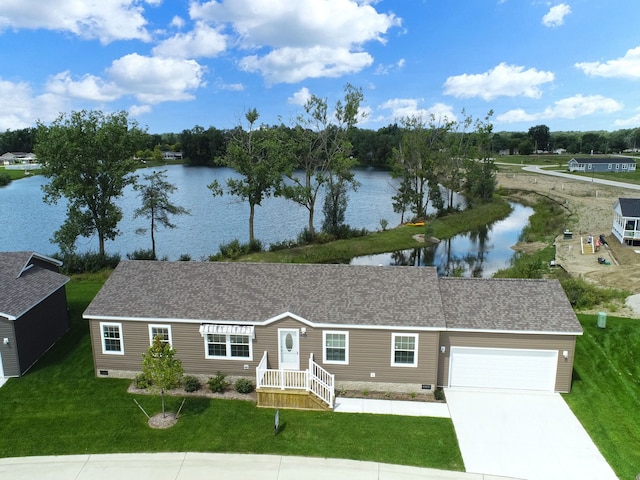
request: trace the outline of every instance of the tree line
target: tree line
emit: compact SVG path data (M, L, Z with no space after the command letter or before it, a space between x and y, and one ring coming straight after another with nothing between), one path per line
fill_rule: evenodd
M460 120L410 117L375 132L358 128L364 96L361 89L347 84L342 98L331 106L327 99L311 95L302 112L291 124L268 125L261 122L258 108L249 109L235 128L224 131L196 127L181 134L150 135L124 112L105 114L99 111L84 111L62 114L48 126L40 122L33 131L33 150L43 165L43 174L51 180L44 188L44 201L57 202L62 196L68 200L67 218L52 239L64 253L74 252L77 237L98 235L100 255L105 255L105 241L116 239L122 212L115 201L129 184L139 192L142 205L135 214L149 219L153 257L156 244L155 232L159 227L172 228L171 216L190 213L171 202L169 196L176 190L161 172L145 175L142 182L134 173L142 153L154 142L153 149L180 149L187 163L193 165L228 166L240 174L222 184L216 181L208 186L213 196L232 195L249 205L249 246L256 242L253 225L257 207L269 196L283 197L305 208L308 214L308 222L299 238L306 242L316 242L315 218L322 214L322 234L331 238L345 238L355 233L344 223L349 193L359 187L352 171L359 166L386 168L395 180L396 190L390 199L396 212L405 220L427 219L430 211L440 215L458 208L454 194L463 194L467 208L492 200L496 185L495 154L505 141L520 138L512 134L494 134L490 111L484 118L474 118L463 111ZM525 137L538 151L557 140L545 125L530 128ZM580 145L586 145L590 137L583 133ZM628 131L625 142L632 142L634 132Z

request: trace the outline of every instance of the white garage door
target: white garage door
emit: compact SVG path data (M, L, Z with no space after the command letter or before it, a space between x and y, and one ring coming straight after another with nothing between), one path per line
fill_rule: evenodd
M449 387L469 387L528 390L555 391L555 386L558 352L554 350L536 350L451 347L449 378Z

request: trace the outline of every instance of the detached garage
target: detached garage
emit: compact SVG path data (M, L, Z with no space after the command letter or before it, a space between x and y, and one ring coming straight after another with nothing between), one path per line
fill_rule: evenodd
M582 335L582 329L558 281L510 279L474 279L439 278L447 329L440 333L440 358L438 370L438 385L453 388L481 388L560 392L570 392L576 336Z

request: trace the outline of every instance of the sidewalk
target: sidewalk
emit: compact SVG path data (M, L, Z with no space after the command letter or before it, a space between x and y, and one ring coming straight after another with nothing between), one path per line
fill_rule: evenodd
M337 397L335 401L334 411L342 413L363 413L386 414L409 416L421 416L450 418L449 410L446 403L415 401L386 400L359 398L347 398Z
M302 478L306 480L411 480L508 480L503 477L455 472L361 461L268 455L201 453L156 453L152 454L113 454L10 458L0 459L0 478L16 480L209 480L213 477L217 480L298 480Z

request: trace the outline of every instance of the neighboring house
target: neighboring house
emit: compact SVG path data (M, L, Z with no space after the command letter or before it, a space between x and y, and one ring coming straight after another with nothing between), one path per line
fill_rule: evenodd
M566 392L570 390L576 336L583 331L559 283L552 280L438 278L434 267L422 267L184 262L121 261L82 316L89 321L96 376L132 377L141 370L142 355L158 333L174 347L186 373L212 377L218 370L233 377L252 377L257 383L259 405L261 388L325 388L325 403L332 405L335 388L366 390L418 392L438 387L481 387Z
M636 246L640 246L640 198L619 198L615 203L613 207L613 220L612 233L618 239L621 244Z
M636 164L635 159L623 157L586 157L582 158L572 158L568 163L568 170L571 172L584 172L589 173L596 172L600 173L605 172L614 172L618 173L623 172L632 172L636 170Z
M0 377L17 377L23 375L68 330L69 326L65 286L69 279L58 272L61 262L54 259L31 252L0 252Z
M162 158L165 160L175 160L182 159L182 155L183 156L181 151L176 152L172 151L163 151L162 154Z
M24 163L32 163L36 162L36 158L35 154L31 153L19 152L7 152L0 156L0 160L5 164Z

